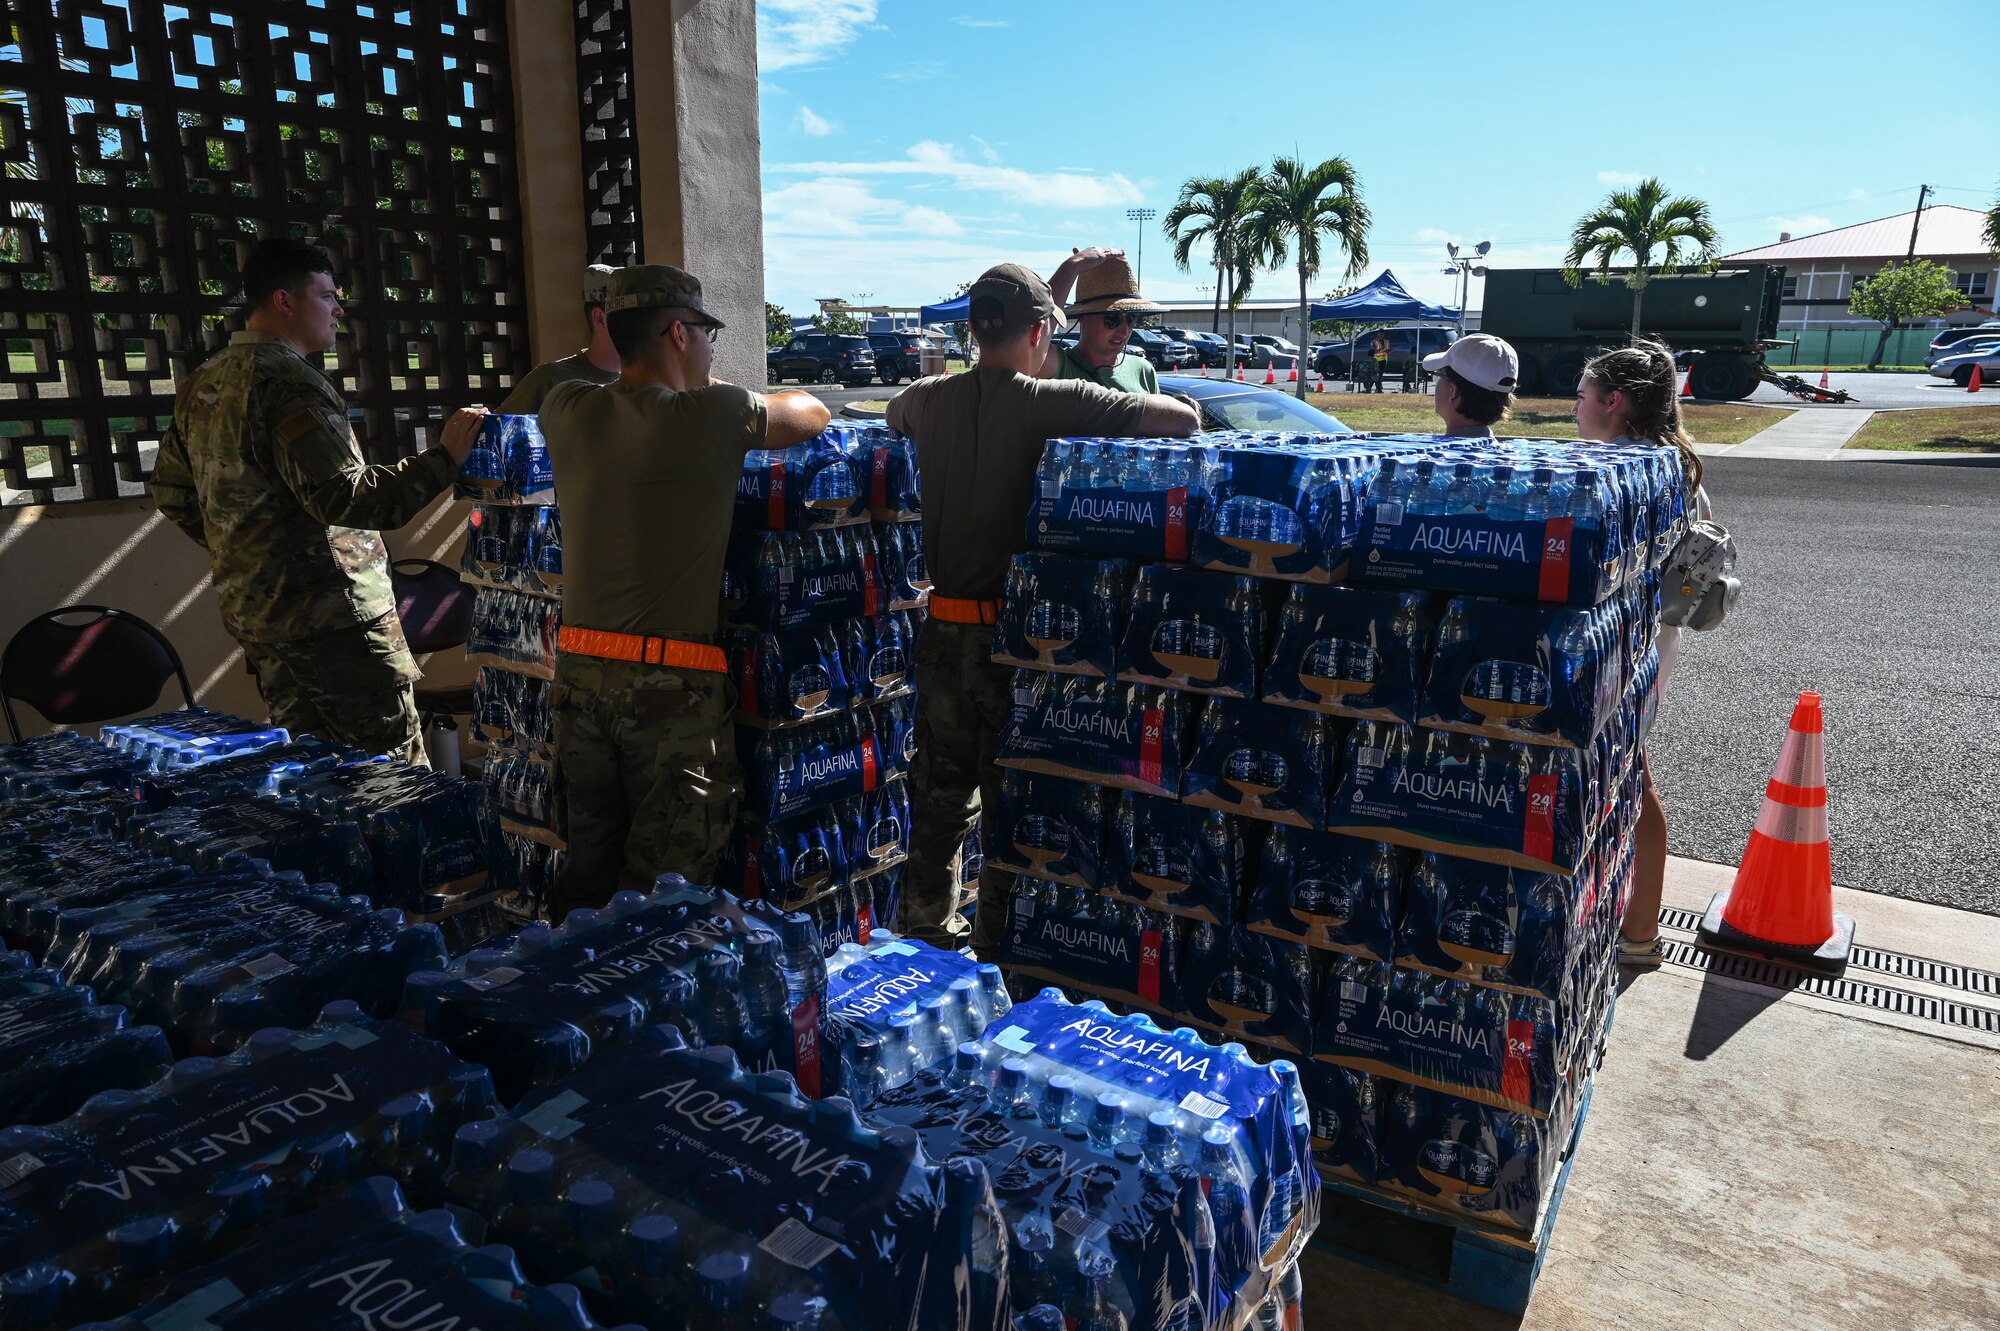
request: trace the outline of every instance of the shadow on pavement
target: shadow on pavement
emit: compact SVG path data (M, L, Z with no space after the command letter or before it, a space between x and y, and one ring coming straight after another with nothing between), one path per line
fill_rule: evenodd
M1703 1061L1719 1050L1736 1034L1784 997L1784 991L1742 986L1721 981L1710 975L1705 977L1684 1047L1684 1057L1691 1061Z

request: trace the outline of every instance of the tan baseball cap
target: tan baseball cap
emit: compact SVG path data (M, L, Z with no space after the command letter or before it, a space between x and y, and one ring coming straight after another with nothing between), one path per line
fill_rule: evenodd
M603 264L591 264L586 268L582 288L582 299L587 304L598 304L605 301L609 283L616 270L611 266Z
M703 308L701 283L689 273L668 265L636 265L617 270L610 279L605 304L607 312L648 307L669 307L684 308L699 314L707 325L720 329L724 324Z
M1019 264L1005 263L988 269L968 290L968 315L972 305L986 299L998 301L1003 311L999 319L971 320L973 333L1009 331L1052 317L1060 325L1067 322L1056 306L1047 283L1032 271Z
M1473 333L1460 338L1445 351L1425 356L1422 369L1433 373L1447 367L1472 384L1493 392L1512 393L1517 385L1519 365L1518 355L1510 344L1497 337L1481 333Z

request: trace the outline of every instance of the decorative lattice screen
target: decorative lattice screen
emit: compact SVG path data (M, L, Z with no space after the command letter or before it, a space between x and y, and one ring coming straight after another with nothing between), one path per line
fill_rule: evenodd
M632 115L631 23L627 0L576 0L575 21L586 236L587 262L625 266L641 262L643 250L638 167Z

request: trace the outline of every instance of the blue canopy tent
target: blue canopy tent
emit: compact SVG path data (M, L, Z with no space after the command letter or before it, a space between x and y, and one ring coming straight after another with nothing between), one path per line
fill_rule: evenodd
M969 296L962 294L936 304L923 306L920 310L920 320L926 326L937 324L962 321L966 319L969 306Z
M1358 323L1458 323L1462 312L1458 308L1424 303L1407 291L1390 270L1386 269L1365 286L1338 300L1313 302L1309 310L1313 320L1340 320ZM1354 339L1351 335L1349 345L1349 383L1353 383Z

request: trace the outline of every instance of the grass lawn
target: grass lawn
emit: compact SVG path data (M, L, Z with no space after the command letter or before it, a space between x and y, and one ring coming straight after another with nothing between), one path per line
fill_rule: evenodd
M1846 446L1850 448L1920 451L1931 450L2000 453L2000 408L1938 408L1878 412Z
M1338 418L1352 429L1371 432L1434 432L1441 427L1429 394L1367 394L1326 393L1308 395L1308 401ZM1683 416L1697 443L1716 445L1737 444L1789 415L1790 411L1730 403L1683 405ZM1572 401L1566 398L1521 398L1508 418L1497 426L1494 433L1504 437L1577 438Z

